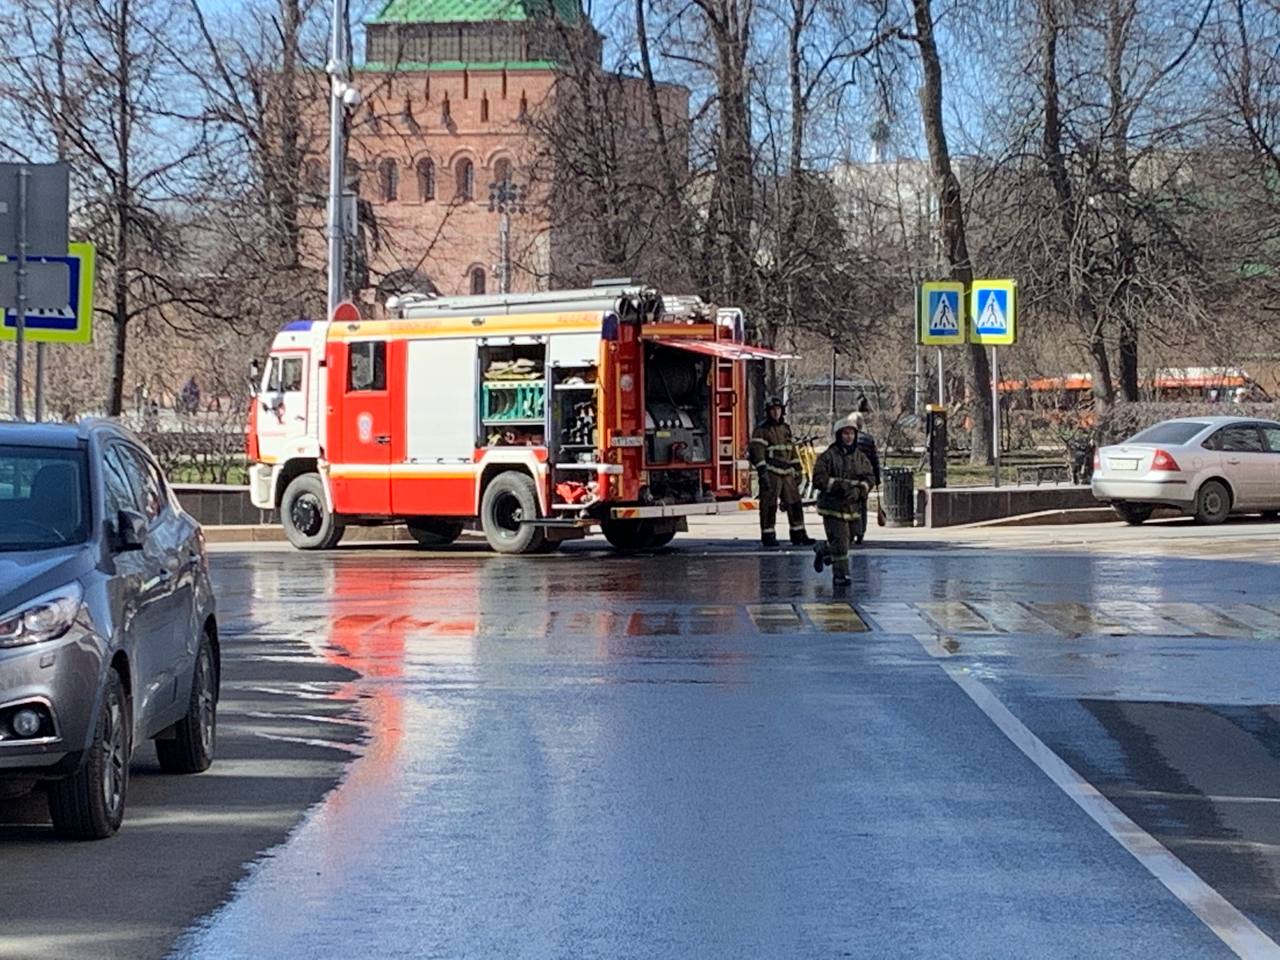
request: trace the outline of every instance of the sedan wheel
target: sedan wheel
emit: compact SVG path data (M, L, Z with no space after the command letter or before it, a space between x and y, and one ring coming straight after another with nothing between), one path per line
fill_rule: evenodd
M1216 480L1209 480L1201 487L1196 499L1195 518L1198 523L1206 525L1215 525L1224 522L1230 513L1231 501L1230 493L1224 484Z

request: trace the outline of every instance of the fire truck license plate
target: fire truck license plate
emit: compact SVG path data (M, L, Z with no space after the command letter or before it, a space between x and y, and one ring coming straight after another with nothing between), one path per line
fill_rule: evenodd
M639 437L623 436L615 436L611 438L610 445L615 448L628 447L639 447L643 446L643 438Z

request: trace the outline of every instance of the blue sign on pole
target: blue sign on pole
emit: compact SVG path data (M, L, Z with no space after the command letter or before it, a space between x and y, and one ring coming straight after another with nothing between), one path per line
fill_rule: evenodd
M28 311L25 318L24 333L25 339L38 342L87 343L92 342L92 325L95 249L91 243L72 243L66 256L28 258L28 262L65 264L67 270L68 280L66 298L62 306L51 309ZM0 325L0 341L16 339L17 311L7 310Z
M971 343L988 345L1009 345L1016 341L1016 284L1011 280L974 280L971 292Z
M938 346L963 343L965 335L964 288L960 282L943 281L922 283L920 302L920 315L918 319L919 339L922 344Z

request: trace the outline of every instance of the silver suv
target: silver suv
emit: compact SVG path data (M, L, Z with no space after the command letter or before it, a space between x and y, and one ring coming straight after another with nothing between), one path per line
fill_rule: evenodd
M198 524L182 510L155 462L135 436L111 423L98 421L77 425L0 424L0 796L16 796L43 785L55 831L70 838L95 839L111 836L122 824L132 752L143 738L154 738L161 768L172 773L193 773L208 769L214 754L220 664L216 620L203 537Z

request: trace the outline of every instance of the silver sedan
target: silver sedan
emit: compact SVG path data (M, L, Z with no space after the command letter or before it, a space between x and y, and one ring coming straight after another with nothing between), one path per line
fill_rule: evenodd
M1168 420L1147 428L1121 444L1100 448L1095 455L1092 489L1096 499L1111 503L1123 519L1134 525L1146 521L1157 506L1173 507L1205 524L1216 524L1237 513L1260 513L1273 519L1280 514L1280 423L1242 417L1210 416Z

